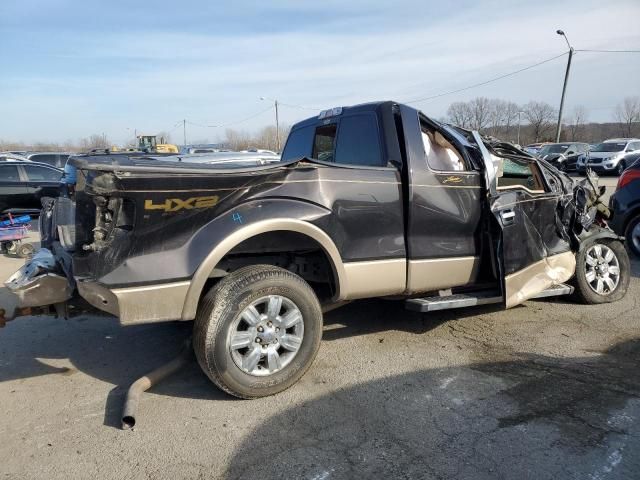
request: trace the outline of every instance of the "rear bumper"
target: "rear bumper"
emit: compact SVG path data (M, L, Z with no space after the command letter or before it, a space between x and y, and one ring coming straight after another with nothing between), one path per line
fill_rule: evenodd
M119 318L121 325L135 324L154 323L181 319L184 305L191 282L187 281L144 286L112 289L96 281L76 278L76 283L79 295L95 308L105 311Z
M16 306L14 314L7 314L9 320L22 311L30 312L30 307L52 307L64 304L80 297L93 307L118 317L122 325L162 322L181 319L185 301L191 282L185 281L126 288L110 288L92 279L76 278L67 278L60 268L56 258L48 249L42 249L36 255L5 282L7 289L14 297ZM43 310L62 310L56 307Z

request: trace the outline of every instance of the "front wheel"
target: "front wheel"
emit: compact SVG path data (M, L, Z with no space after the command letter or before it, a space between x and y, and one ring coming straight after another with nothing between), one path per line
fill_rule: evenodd
M620 241L608 239L597 239L588 243L579 251L576 261L576 294L585 303L594 304L614 302L625 296L630 280L630 261L624 246Z
M224 391L240 398L256 398L275 394L288 388L300 379L313 362L320 344L322 333L322 311L316 295L308 284L300 277L286 270L266 265L259 265L241 268L225 277L205 295L199 306L194 325L194 349L200 366L211 380Z
M616 169L616 172L618 176L622 175L622 174L626 168L626 165L624 161L620 161Z

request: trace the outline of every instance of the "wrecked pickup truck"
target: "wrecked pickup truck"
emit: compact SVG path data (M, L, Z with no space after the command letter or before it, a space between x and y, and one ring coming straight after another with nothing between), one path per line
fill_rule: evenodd
M75 197L51 201L41 214L42 251L5 283L18 299L17 316L50 312L69 317L92 307L119 317L121 324L195 320L193 346L200 365L213 382L232 395L248 399L278 393L295 383L311 365L322 338L323 312L352 300L373 297L389 297L402 300L408 309L423 312L493 303L509 308L535 297L572 294L586 303L612 302L625 296L630 276L629 261L621 239L608 228L595 176L578 183L544 161L536 159L506 143L434 121L412 107L387 101L328 110L293 126L279 163L249 168L231 164L207 166L128 155L85 155L72 160L78 171Z

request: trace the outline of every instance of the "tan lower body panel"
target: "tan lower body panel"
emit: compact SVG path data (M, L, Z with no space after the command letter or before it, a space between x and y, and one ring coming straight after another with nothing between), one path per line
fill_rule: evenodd
M180 319L186 296L190 285L190 281L183 281L166 284L114 289L110 289L96 282L77 282L78 289L81 296L95 307L119 317L120 323L124 325L132 324L161 322Z
M505 277L506 297L506 307L509 308L522 303L530 298L552 286L558 284L568 281L572 277L575 272L576 264L575 254L572 252L566 252L548 257L533 264L519 271L513 273Z
M459 257L418 260L413 260L408 262L408 274L407 289L409 293L414 293L425 292L465 285L476 281L480 263L479 257L473 256Z
M404 258L400 259L354 262L344 263L344 278L343 291L341 288L341 300L351 300L361 298L400 294L405 291L407 261Z

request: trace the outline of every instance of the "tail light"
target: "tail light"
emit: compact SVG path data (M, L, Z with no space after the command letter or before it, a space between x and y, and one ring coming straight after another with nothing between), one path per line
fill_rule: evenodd
M617 190L622 188L634 180L640 179L640 169L627 169L620 177L617 186Z

